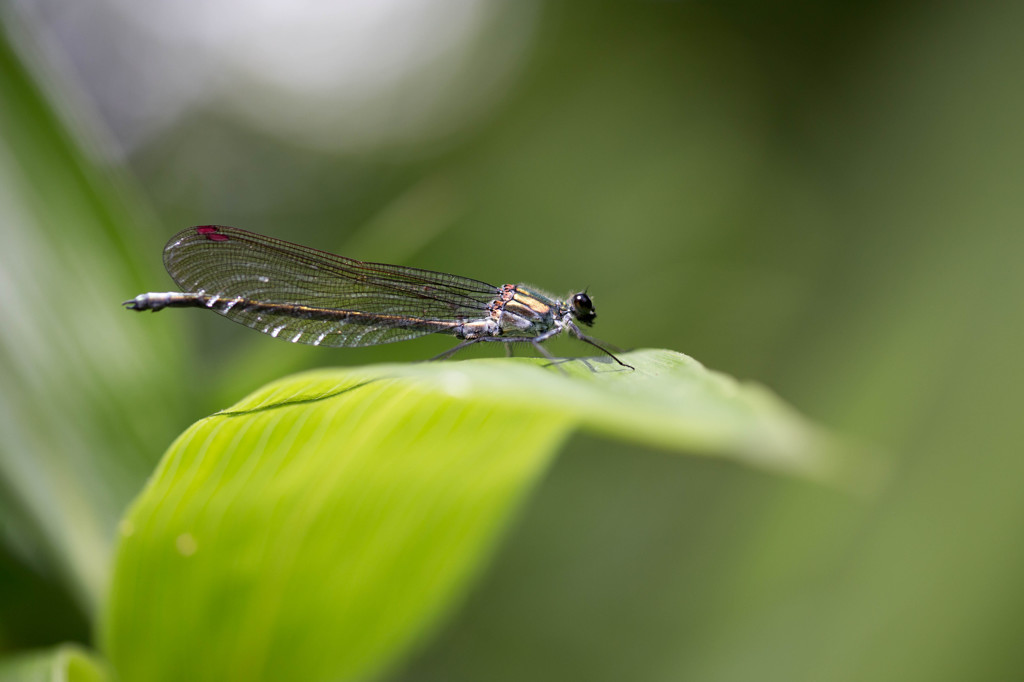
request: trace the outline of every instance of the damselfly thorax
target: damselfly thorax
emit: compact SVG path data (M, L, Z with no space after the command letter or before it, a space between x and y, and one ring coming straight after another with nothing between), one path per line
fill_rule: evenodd
M581 291L562 301L521 285L506 284L498 287L465 277L408 267L358 261L235 228L223 226L202 226L187 229L174 236L164 249L164 267L184 292L144 293L124 303L129 309L158 311L166 307L204 307L268 335L293 342L336 347L367 346L405 340L433 333L449 334L463 341L438 357L446 357L473 343L492 341L504 343L529 342L545 357L552 358L540 343L566 331L630 368L595 340L582 333L577 323L590 326L597 316L589 294Z

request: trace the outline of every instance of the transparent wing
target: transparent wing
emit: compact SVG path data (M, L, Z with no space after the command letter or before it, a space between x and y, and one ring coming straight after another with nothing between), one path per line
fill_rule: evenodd
M498 288L480 281L427 270L359 261L223 225L187 228L173 237L164 249L164 265L181 290L208 296L208 307L233 320L269 334L297 342L330 346L365 346L403 340L435 332L446 332L461 321L485 317L487 307L499 294Z

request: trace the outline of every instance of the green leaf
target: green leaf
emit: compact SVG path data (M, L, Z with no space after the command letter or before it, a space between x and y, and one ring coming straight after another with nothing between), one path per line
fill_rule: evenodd
M0 661L0 682L106 682L112 679L104 665L89 653L75 645L62 645L51 650L28 653Z
M109 563L118 519L153 467L162 446L175 433L174 420L184 413L184 395L180 388L182 351L168 319L141 326L118 305L157 277L158 262L139 267L137 253L157 252L158 242L144 249L146 217L131 201L132 191L109 173L100 173L67 127L68 120L78 123L70 106L59 119L37 82L56 83L36 62L37 80L7 42L8 37L25 39L29 31L15 23L0 34L0 206L3 245L0 249L0 294L5 322L0 325L0 534L0 539L25 561L58 576L88 614L96 610L109 577ZM32 56L29 41L24 40L25 55Z
M570 432L582 428L631 441L689 452L725 455L788 472L817 477L841 477L840 455L833 442L764 390L709 371L688 357L667 351L639 351L625 355L635 372L605 360L580 360L542 369L540 360L516 359L378 366L311 372L274 382L229 409L194 424L172 446L154 476L124 520L104 629L105 649L123 679L188 680L362 679L383 671L425 635L458 600L491 553L517 508Z

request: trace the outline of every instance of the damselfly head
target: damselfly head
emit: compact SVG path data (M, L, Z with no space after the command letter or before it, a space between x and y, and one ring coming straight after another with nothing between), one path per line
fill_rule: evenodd
M574 318L578 321L588 326L592 325L596 317L596 313L591 298L584 292L580 292L573 295L571 299L571 311Z

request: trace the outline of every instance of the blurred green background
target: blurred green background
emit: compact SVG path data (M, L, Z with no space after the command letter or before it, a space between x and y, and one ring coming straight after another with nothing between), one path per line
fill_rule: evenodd
M869 501L724 463L645 452L585 437L573 441L533 499L480 585L392 679L497 680L1004 680L1024 677L1024 519L1021 376L1024 215L1024 4L915 2L751 3L493 1L264 3L243 10L224 1L186 9L106 0L91 4L37 0L0 7L4 30L0 69L0 526L0 652L89 639L117 519L176 433L269 380L309 366L423 359L449 346L445 338L342 351L291 346L195 311L129 316L119 304L138 293L171 289L159 253L168 236L191 224L225 223L367 260L406 263L500 283L526 282L560 295L589 286L600 315L594 334L623 347L664 347L686 352L710 367L766 385L823 424L882 449L894 460L894 479ZM553 352L586 353L569 341L555 341Z

